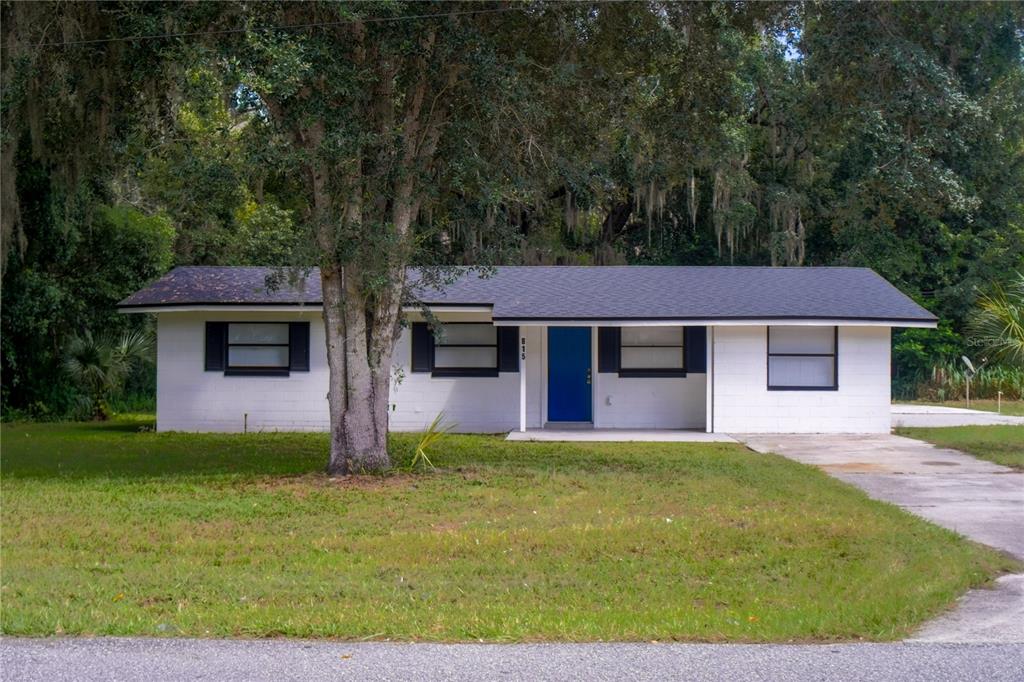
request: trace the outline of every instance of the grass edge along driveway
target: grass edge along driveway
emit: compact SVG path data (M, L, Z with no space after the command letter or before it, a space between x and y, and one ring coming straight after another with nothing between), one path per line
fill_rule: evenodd
M937 427L902 427L896 430L897 434L929 442L940 447L956 449L986 460L1024 472L1024 425L984 425L980 426Z
M450 436L431 454L440 472L331 480L321 473L327 448L324 434L205 435L141 432L147 421L108 424L8 424L2 429L2 631L11 635L271 636L448 641L815 641L899 639L952 604L958 595L1016 566L1010 559L867 496L811 467L722 443L512 443L490 436ZM416 436L395 435L391 445L400 463L409 460Z
M1000 402L994 399L974 399L969 404L964 400L944 401L895 401L893 405L925 405L976 410L980 411L998 413L1008 416L1024 416L1024 400L1004 400Z

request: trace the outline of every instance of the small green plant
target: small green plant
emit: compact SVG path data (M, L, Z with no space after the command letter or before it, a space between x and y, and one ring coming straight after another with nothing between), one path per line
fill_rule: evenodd
M434 419L417 443L415 453L409 467L410 471L414 470L418 464L431 469L436 469L426 452L431 448L448 433L454 429L455 424L444 424L444 413L442 410Z
M143 331L128 332L118 337L107 336L95 337L87 330L81 335L73 338L67 347L64 365L65 371L81 392L80 407L82 415L98 420L107 420L111 414L109 400L121 392L126 378L132 366L152 353L152 335Z

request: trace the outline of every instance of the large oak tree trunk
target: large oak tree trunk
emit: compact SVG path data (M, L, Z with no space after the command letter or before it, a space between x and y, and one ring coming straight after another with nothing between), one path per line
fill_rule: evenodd
M324 267L321 272L329 379L328 395L331 433L328 473L344 475L384 470L391 465L387 450L387 407L389 402L390 352L384 362L374 363L368 350L367 342L369 329L358 288L346 285L344 270Z
M387 450L387 438L392 354L401 326L402 299L405 283L406 241L418 204L410 198L411 184L399 186L399 199L391 210L392 224L398 238L392 246L391 263L385 274L386 286L369 286L368 280L380 279L381 272L366 271L357 263L326 263L321 266L325 330L330 379L328 393L331 431L329 473L346 475L385 470L391 465ZM327 216L331 198L322 190L321 175L314 171L312 177L320 216ZM344 218L347 224L359 225L362 220L362 208L358 194L347 202ZM329 254L333 253L331 230L328 219L323 218L318 236L322 250Z
M331 431L329 473L345 475L384 470L391 465L387 450L387 407L389 398L390 348L384 357L375 356L371 349L378 343L393 344L393 337L384 329L385 338L377 339L377 329L369 315L357 268L351 266L345 269L324 267L321 271L327 351L330 377L328 393Z
M378 343L379 322L368 310L365 291L358 267L349 265L344 272L344 300L342 304L345 332L345 411L342 417L338 437L341 442L341 450L336 459L333 452L329 469L331 473L360 473L386 469L390 464L387 449L387 431L386 410L382 421L377 406L382 399L386 404L388 384L385 380L382 387L379 378L382 371L386 377L390 368L390 350L385 357L375 357L372 348Z
M355 474L386 470L391 463L387 450L388 413L390 382L390 353L384 362L375 365L366 353L366 347L362 339L350 337L345 356L345 384L343 388L346 406L343 412L335 418L335 411L332 406L332 433L330 462L327 470L332 474Z
M340 270L328 267L321 267L321 276L324 320L329 374L329 384L328 393L330 429L330 454L328 470L333 473L348 473L348 461L345 455L345 445L342 437L344 416L346 411L345 386L345 338L342 304L344 296L342 275Z
M294 131L296 144L309 151L308 167L313 203L312 215L319 249L322 255L321 272L328 361L331 440L328 473L345 475L385 470L390 466L387 445L392 353L400 331L406 265L411 253L411 227L419 211L422 198L421 178L431 170L447 108L428 98L432 91L438 96L455 83L457 68L448 64L434 92L430 87L431 73L427 58L434 46L435 34L431 29L421 42L424 54L417 58L415 74L404 96L401 144L397 147L384 146L374 155L358 155L333 182L329 181L338 168L324 164L318 154L322 151L326 128L322 119ZM384 139L390 134L397 116L394 106L394 67L383 63L378 95L366 120L377 120ZM362 63L366 56L362 46L363 28L358 24L353 27L356 63ZM363 231L366 224L387 232L377 235ZM381 180L393 183L393 192L382 191ZM279 109L271 98L271 113Z

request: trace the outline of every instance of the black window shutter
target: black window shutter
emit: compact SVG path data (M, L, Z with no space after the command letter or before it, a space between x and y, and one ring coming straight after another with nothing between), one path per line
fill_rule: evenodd
M431 372L433 368L434 346L434 338L426 323L416 321L412 326L411 337L412 349L411 372Z
M519 372L519 326L497 327L498 367L499 372Z
M309 371L310 367L310 322L291 322L289 325L289 348L290 346L289 367L290 371Z
M618 372L620 368L621 327L598 327L598 371L602 373L609 373Z
M685 365L687 373L706 373L707 328L702 326L696 327L688 326L684 328L685 332L684 341L686 360Z
M224 371L226 366L227 322L211 322L207 321L205 332L205 371Z

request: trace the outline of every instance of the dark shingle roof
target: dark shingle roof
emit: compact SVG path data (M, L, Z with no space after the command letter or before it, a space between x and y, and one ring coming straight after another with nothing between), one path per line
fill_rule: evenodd
M423 302L432 304L493 306L493 317L500 320L741 319L830 319L902 322L934 322L936 318L870 269L841 267L815 268L648 266L576 267L568 266L505 266L492 269L487 277L473 270L440 291L429 289L416 292ZM318 271L312 270L302 290L287 286L268 292L265 282L274 269L254 267L180 267L120 303L121 308L165 306L241 304L256 305L321 304L321 292ZM412 282L417 280L417 272L410 272Z
M290 286L285 282L275 290L268 289L268 278L285 272L279 269L267 267L235 266L184 266L175 268L151 284L126 298L119 303L120 308L181 306L190 305L273 305L321 304L322 298L319 271L314 268L305 279L301 288Z

